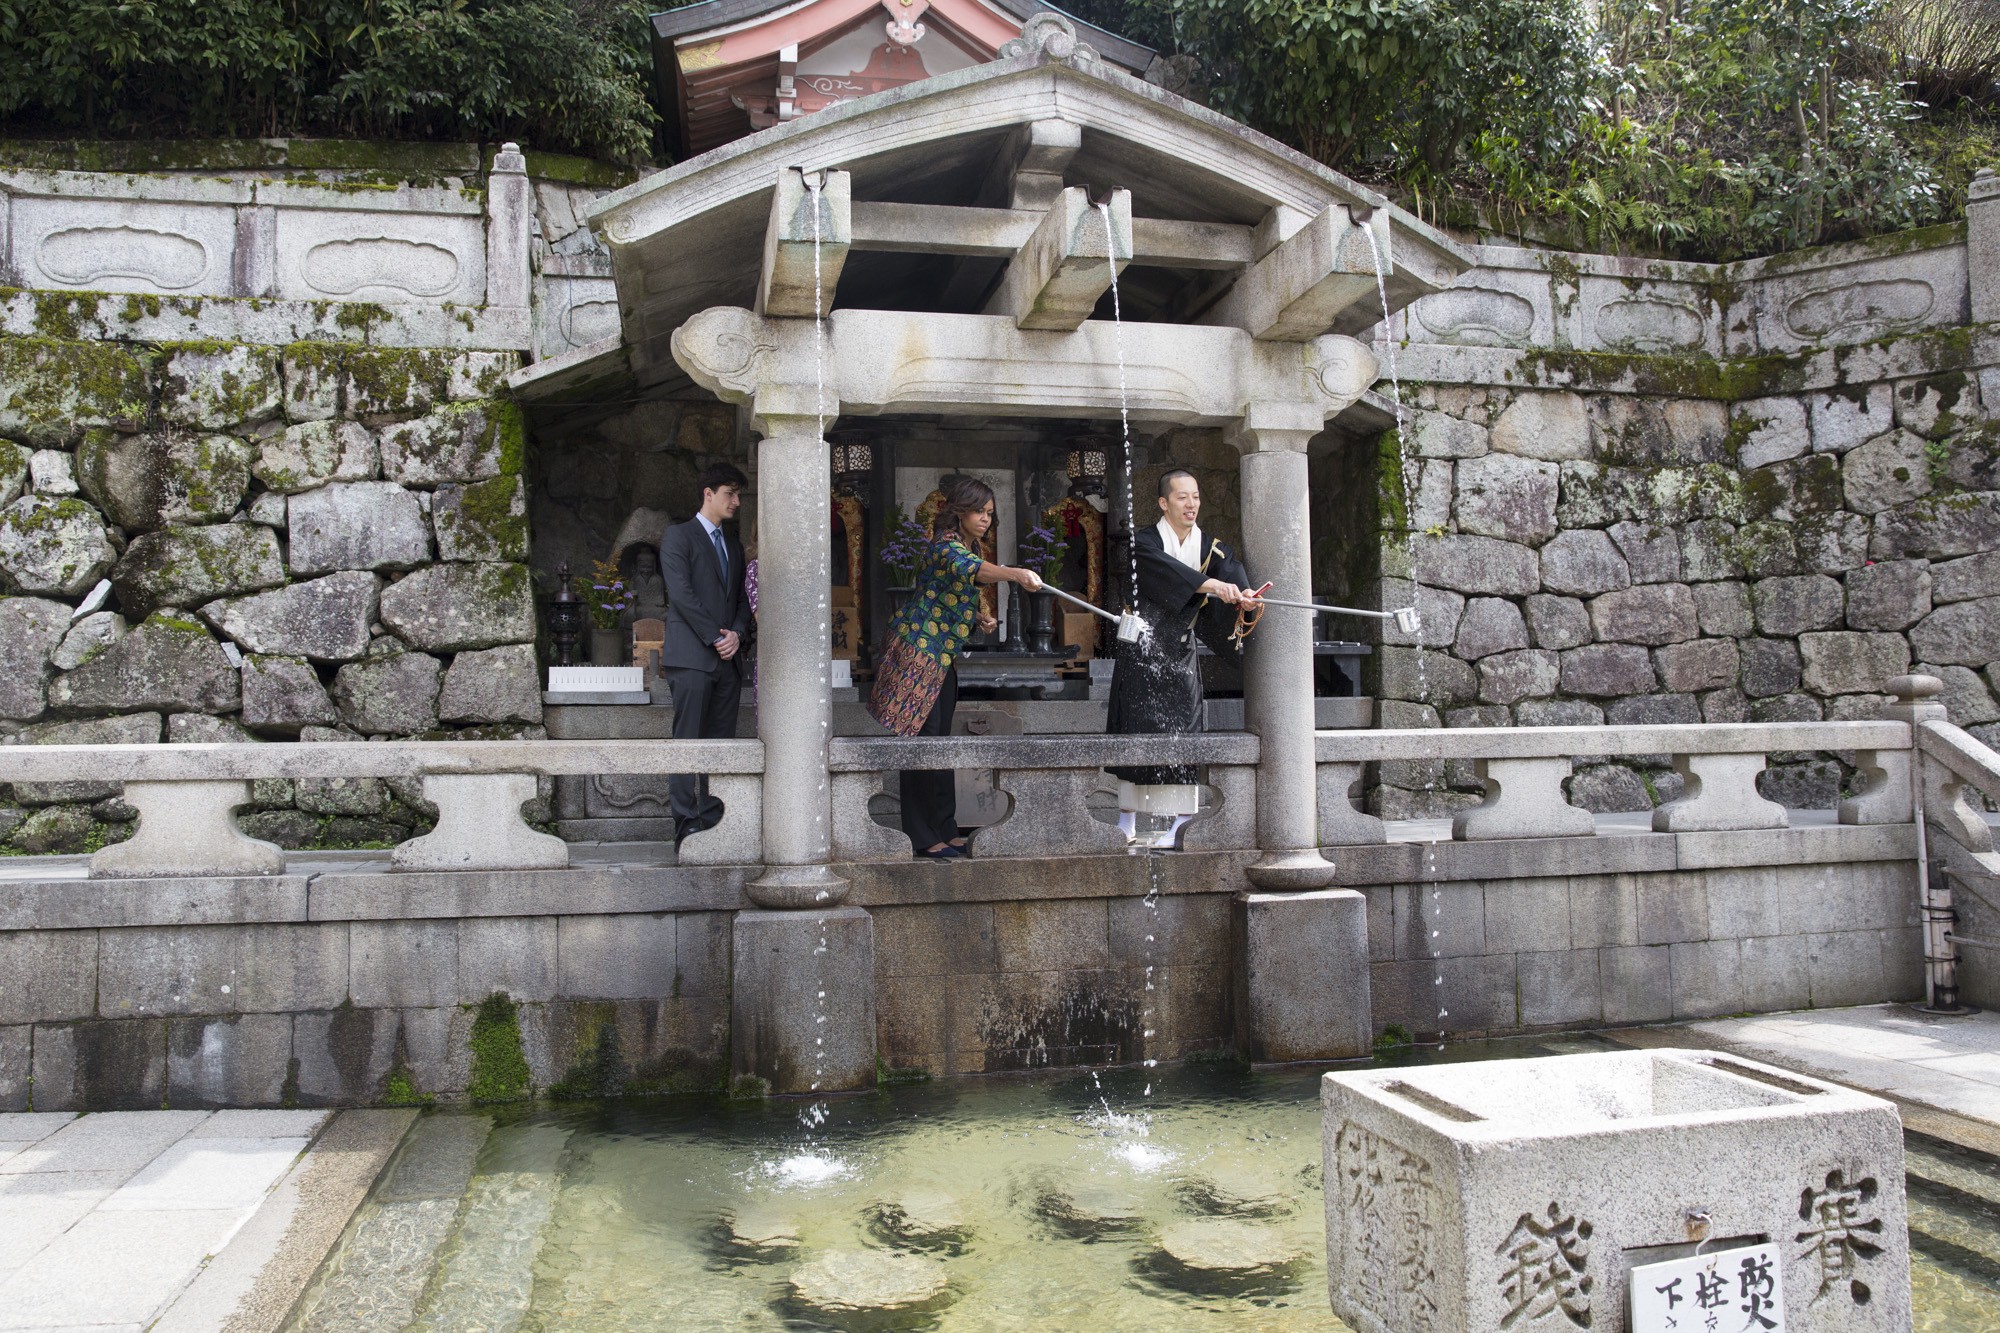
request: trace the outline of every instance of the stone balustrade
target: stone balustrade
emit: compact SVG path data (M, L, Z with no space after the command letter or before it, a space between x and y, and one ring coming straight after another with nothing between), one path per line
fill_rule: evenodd
M435 830L397 846L391 864L407 870L536 869L568 865L566 845L527 826L519 813L543 776L704 773L729 812L720 825L684 840L682 865L755 865L762 859L764 745L754 740L673 741L541 740L362 744L0 746L0 783L117 782L140 817L134 837L94 854L90 873L100 877L275 874L284 868L279 848L242 835L233 819L257 779L417 778L439 816ZM1383 843L1385 824L1354 805L1367 763L1414 759L1471 761L1488 788L1484 803L1455 817L1456 841L1587 836L1596 830L1592 814L1568 803L1562 786L1574 759L1667 754L1684 781L1683 795L1652 812L1656 832L1693 832L1785 828L1788 812L1757 792L1767 754L1831 750L1854 755L1865 785L1838 809L1841 824L1901 823L1910 819L1911 725L1903 720L1532 728L1393 729L1315 733L1320 841L1328 847ZM907 861L908 841L868 812L888 773L920 768L989 769L1008 803L1004 816L974 835L974 854L987 857L1060 856L1121 851L1125 843L1113 826L1090 812L1091 797L1110 788L1106 765L1172 762L1200 765L1209 791L1202 814L1181 832L1183 851L1254 850L1259 737L1248 733L1202 733L1175 738L1102 736L839 738L829 746L834 861ZM1991 833L1966 793L2000 794L2000 772L1990 751L1948 723L1924 722L1918 728L1927 778L1926 807L1971 852L1992 851Z
M1569 804L1562 787L1575 759L1667 754L1684 784L1682 795L1652 811L1653 830L1673 833L1787 828L1786 809L1760 795L1755 784L1769 754L1820 751L1854 752L1869 782L1862 792L1840 804L1839 821L1848 824L1899 823L1911 818L1907 791L1911 727L1902 720L1571 727L1514 727L1317 732L1321 845L1360 845L1385 841L1382 822L1355 809L1351 799L1365 763L1404 760L1469 760L1488 791L1482 805L1459 813L1452 822L1454 840L1591 836L1596 828L1592 813Z
M755 863L761 856L759 780L764 750L758 741L534 741L398 742L340 745L300 743L0 747L0 783L118 782L139 817L134 837L93 854L89 873L102 878L278 874L284 866L282 849L241 833L234 812L251 800L251 783L258 779L416 778L439 814L434 830L397 846L391 865L398 870L483 870L560 868L569 865L567 843L527 827L521 807L535 796L539 777L588 774L704 773L729 810L721 824L689 838L679 852L681 864Z
M2000 874L2000 858L1995 858L1994 831L1970 797L1975 792L2000 803L2000 756L1954 725L1941 721L1927 721L1917 724L1917 752L1922 756L1923 798L1927 822L1945 829L1964 850L1988 862L1988 869Z
M1125 851L1126 841L1114 826L1089 814L1088 800L1093 792L1111 786L1105 766L1169 762L1205 765L1213 803L1182 830L1180 846L1186 850L1246 850L1255 846L1255 765L1260 755L1260 739L1249 733L1201 733L1177 737L1117 736L894 738L839 738L831 746L835 857L840 860L909 860L909 840L872 820L867 802L881 790L884 771L933 768L991 769L1010 806L1001 820L976 832L970 844L975 856L1056 856Z

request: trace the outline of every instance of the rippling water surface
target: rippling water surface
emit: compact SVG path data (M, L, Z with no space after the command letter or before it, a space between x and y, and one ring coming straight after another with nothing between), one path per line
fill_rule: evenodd
M413 1309L409 1327L464 1330L926 1329L1341 1330L1325 1301L1317 1069L1255 1074L1217 1066L960 1080L815 1103L633 1102L545 1106L504 1117L480 1150L456 1232L430 1254L346 1255L345 1287L322 1296L306 1330L341 1328L344 1301L374 1329L399 1298ZM1912 1136L1910 1167L1917 1329L2000 1330L2000 1171L1990 1159ZM920 1309L893 1316L827 1315L791 1299L791 1278L807 1264L892 1255L898 1280L936 1288ZM1464 1044L1419 1058L1497 1058L1603 1047L1584 1039ZM1258 1267L1242 1273L1246 1246Z

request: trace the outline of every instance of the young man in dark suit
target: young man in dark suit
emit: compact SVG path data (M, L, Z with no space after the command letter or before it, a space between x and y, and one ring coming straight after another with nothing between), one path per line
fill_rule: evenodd
M752 618L745 591L745 560L741 544L721 526L736 516L747 479L737 467L718 462L701 473L702 503L694 519L667 527L660 544L660 565L668 600L661 665L674 703L674 738L732 738L736 734L745 640ZM708 793L706 775L680 774L669 779L676 840L719 823L723 812L722 802Z

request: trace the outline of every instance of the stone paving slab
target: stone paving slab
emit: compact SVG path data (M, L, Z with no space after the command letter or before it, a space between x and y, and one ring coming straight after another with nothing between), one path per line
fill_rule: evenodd
M1705 1045L1712 1045L1976 1123L2000 1132L2000 1013L1983 1012L1960 1018L1936 1018L1899 1003L1851 1008L1807 1011L1701 1022L1678 1028L1648 1030L1648 1035L1690 1034Z
M156 1111L73 1115L52 1113L0 1115L0 1143L12 1149L0 1163L0 1330L144 1329L258 1211L275 1185L291 1171L331 1113Z

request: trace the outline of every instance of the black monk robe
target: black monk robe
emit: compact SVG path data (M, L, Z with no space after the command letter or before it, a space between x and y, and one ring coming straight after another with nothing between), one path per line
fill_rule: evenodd
M1216 651L1228 651L1227 636L1234 623L1234 608L1197 591L1210 577L1242 587L1249 583L1245 569L1221 543L1203 535L1205 549L1200 569L1191 568L1168 553L1156 523L1139 530L1134 536L1139 602L1136 608L1151 630L1150 638L1133 643L1114 643L1115 668L1108 701L1107 734L1158 734L1203 731L1203 699L1197 660L1197 635ZM1195 765L1113 767L1109 770L1115 777L1140 785L1190 784L1197 781Z

